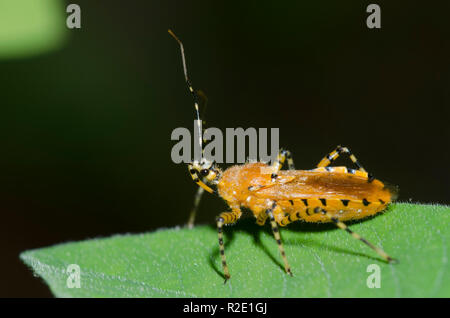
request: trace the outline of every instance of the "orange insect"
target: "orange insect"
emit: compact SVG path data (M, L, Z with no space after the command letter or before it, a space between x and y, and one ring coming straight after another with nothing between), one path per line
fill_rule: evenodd
M196 196L194 205L188 225L192 226L196 211L204 191L216 194L225 200L232 211L221 213L217 218L217 225L220 253L226 282L230 277L225 255L223 239L223 225L235 223L242 216L241 207L248 208L253 212L258 225L264 225L268 218L284 264L285 270L288 274L292 274L281 240L278 225L283 226L298 220L309 222L331 222L371 248L389 263L396 261L381 249L348 228L343 221L362 219L382 211L397 198L398 188L384 183L368 174L350 150L346 147L339 146L322 159L314 170L295 170L294 163L291 154L288 150L281 150L276 161L271 166L261 162L233 166L223 171L213 162L203 158L188 165L192 179L200 186ZM169 33L178 41L181 49L184 74L189 90L193 94L198 124L200 120L197 92L193 89L187 74L183 45L170 29ZM329 167L340 155L347 155L357 168ZM280 170L287 160L288 170Z

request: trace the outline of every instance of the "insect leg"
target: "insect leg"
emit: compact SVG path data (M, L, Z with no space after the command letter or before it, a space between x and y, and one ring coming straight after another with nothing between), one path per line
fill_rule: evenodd
M358 234L349 229L349 227L344 223L337 218L333 217L332 217L328 214L326 210L317 207L313 212L317 213L321 212L322 213L330 219L335 225L341 229L345 230L348 233L354 238L361 241L372 249L379 255L389 263L393 263L397 262L397 260L391 257L385 252L380 248L374 245Z
M190 215L187 223L187 227L192 230L197 212L204 190L202 187L198 187L197 193L196 193L194 201L194 205L190 213Z
M291 170L295 170L295 167L291 152L290 151L285 149L281 149L278 155L277 159L272 165L272 173L271 178L273 182L274 182L277 177L277 174L279 170L281 170L282 166L287 159L288 169Z
M223 225L226 224L230 224L234 223L239 219L241 215L241 210L237 209L231 212L227 212L221 213L217 219L218 240L219 242L219 251L221 256L222 264L224 272L225 279L224 284L231 277L229 271L228 266L226 262L225 252L223 238Z
M326 167L333 163L341 154L346 154L350 159L358 168L358 170L365 172L367 171L362 167L362 166L357 159L353 154L347 147L337 146L335 150L328 154L321 160L317 166L318 167Z
M280 253L283 259L286 273L287 273L292 276L292 273L289 265L287 259L283 245L281 239L279 229L274 217L273 212L276 207L276 202L274 202L271 208L266 211L266 213L268 216L270 220L271 225L273 234L276 241L277 242Z
M261 226L264 225L268 216L267 214L263 212L259 213L256 220L256 223Z

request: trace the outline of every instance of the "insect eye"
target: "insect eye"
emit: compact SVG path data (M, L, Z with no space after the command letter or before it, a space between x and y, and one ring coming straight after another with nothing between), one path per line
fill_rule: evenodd
M201 175L203 176L207 176L209 174L209 170L207 169L202 169L200 172Z

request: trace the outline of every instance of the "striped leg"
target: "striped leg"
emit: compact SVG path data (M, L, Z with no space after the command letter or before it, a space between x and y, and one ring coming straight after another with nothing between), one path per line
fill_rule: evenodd
M229 278L231 277L228 268L226 261L224 245L223 238L223 225L226 224L230 224L234 223L239 219L241 215L241 211L237 209L232 212L227 212L221 213L217 219L218 238L219 244L219 250L221 257L222 264L224 272L225 279L224 283L226 283Z
M288 169L291 170L295 170L295 167L291 152L289 150L281 149L278 155L277 159L272 165L272 172L273 170L271 177L273 183L277 177L277 174L279 170L281 170L282 166L287 159Z
M287 273L292 276L292 273L289 265L287 259L284 248L282 244L282 243L278 226L274 218L273 212L276 207L277 206L275 202L274 202L271 208L266 211L267 216L269 217L274 237L278 245L279 250L284 262L285 269L286 273Z
M190 213L190 215L187 223L187 227L190 229L194 228L193 227L197 212L200 202L201 199L204 192L204 188L200 187L198 187L197 193L196 193L194 201L194 205Z
M318 167L326 167L333 163L341 154L345 154L349 156L350 160L357 166L360 171L366 172L366 171L362 166L357 159L353 154L347 147L337 146L336 149L327 155L321 160L317 166Z
M354 238L361 241L372 249L379 255L388 262L390 263L394 263L398 262L397 260L391 257L385 252L380 248L367 241L367 240L351 230L349 228L346 224L341 221L338 220L338 218L332 217L328 214L326 210L317 207L314 210L315 213L320 213L320 212L327 216L335 225L341 229L345 230L348 233Z
M264 211L260 213L259 213L256 220L256 223L261 226L264 225L268 216L266 212L265 214Z

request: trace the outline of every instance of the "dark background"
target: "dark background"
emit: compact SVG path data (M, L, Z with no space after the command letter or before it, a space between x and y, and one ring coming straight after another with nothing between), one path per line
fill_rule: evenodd
M400 201L450 204L449 136L450 74L449 70L450 42L447 2L376 1L381 7L381 29L367 29L366 22L368 1L192 1L78 1L82 11L82 29L68 31L69 40L62 49L30 58L0 61L1 104L0 113L0 196L1 208L0 231L1 264L0 297L50 297L49 289L17 258L21 251L73 240L80 240L117 233L150 231L160 227L172 227L186 222L196 189L184 165L175 165L171 160L171 132L175 127L193 127L193 104L184 82L179 47L166 31L171 27L184 42L189 72L195 87L205 91L209 99L206 121L209 125L223 129L227 127L280 127L280 145L292 150L297 168L311 169L338 144L349 146L364 166L378 178L400 185ZM206 195L199 212L198 223L209 223L227 207L219 199Z

